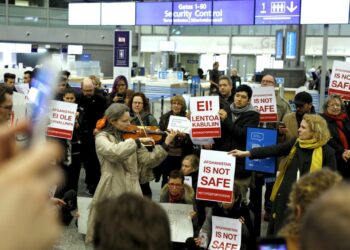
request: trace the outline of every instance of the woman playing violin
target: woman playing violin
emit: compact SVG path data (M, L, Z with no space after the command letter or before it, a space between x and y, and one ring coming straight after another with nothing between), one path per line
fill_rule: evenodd
M105 113L105 117L97 123L97 127L100 131L96 136L95 140L96 146L96 150L101 166L101 177L92 201L88 221L88 229L86 237L86 242L91 242L93 239L93 231L95 220L95 207L98 202L107 198L111 198L118 197L121 193L130 192L142 195L140 185L140 181L149 178L150 175L153 175L152 168L160 164L166 158L167 154L166 149L177 134L173 132L168 134L163 145L155 145L153 151L149 152L143 145L143 143L154 143L153 139L149 138L128 139L124 140L122 134L130 124L129 108L125 105L116 103L108 107Z
M131 119L130 123L134 125L145 127L143 126L158 126L158 123L154 116L148 112L149 110L149 103L144 93L140 92L135 92L130 100L129 104ZM143 195L152 198L152 193L149 182L141 183L141 187Z

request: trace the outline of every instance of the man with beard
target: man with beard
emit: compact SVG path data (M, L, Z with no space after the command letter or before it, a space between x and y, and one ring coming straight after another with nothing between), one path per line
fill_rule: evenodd
M94 86L92 80L88 78L84 78L81 84L82 95L78 103L80 111L79 120L79 125L81 144L81 155L84 166L86 173L86 177L85 181L87 185L88 193L93 194L96 188L100 178L100 165L96 154L94 136L96 122L103 117L105 109L107 108L106 99L102 96L94 93Z

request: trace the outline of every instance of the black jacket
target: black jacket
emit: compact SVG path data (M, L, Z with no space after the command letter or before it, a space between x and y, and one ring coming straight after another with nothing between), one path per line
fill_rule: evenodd
M80 126L79 130L83 137L87 135L93 137L93 130L94 130L96 126L96 122L104 116L104 113L107 107L106 100L104 97L98 94L94 94L91 98L87 98L83 96L80 99L78 105L81 111L80 115L79 116L79 122Z
M288 217L286 213L289 196L292 186L297 180L297 173L299 169L300 176L309 173L312 159L313 149L308 149L300 148L298 144L296 144L297 149L293 158L293 159L287 169L279 189L277 192L276 197L273 203L272 214L275 219L269 222L275 224L272 226L268 225L271 229L270 233L276 234L281 227L283 226L285 218ZM265 147L255 148L250 151L252 159L269 157L278 156L285 156L289 154L296 140L297 139L293 139L286 142L277 145ZM322 147L323 151L323 167L327 167L333 170L336 170L336 161L334 151L331 147L326 144Z
M326 120L330 134L331 134L331 139L329 140L328 145L332 147L334 149L336 157L337 163L337 167L340 173L345 177L349 178L350 176L350 162L346 162L342 159L342 155L344 151L345 150L343 146L337 129L337 125L335 120L323 114L320 115ZM349 118L346 118L343 122L343 128L342 130L346 137L347 141L350 147L350 122Z
M257 127L259 124L259 120L260 116L258 112L254 111L248 111L241 114L233 124L232 117L232 113L228 111L228 116L225 120L221 122L221 138L215 138L214 141L213 150L224 151L229 151L235 149L246 150L246 143L247 127ZM236 158L236 162L235 177L240 178L244 178L249 176L250 172L245 170L245 160L242 158Z

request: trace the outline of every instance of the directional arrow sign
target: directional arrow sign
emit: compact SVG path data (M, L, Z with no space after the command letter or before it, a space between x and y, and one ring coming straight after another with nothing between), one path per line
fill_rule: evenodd
M294 6L294 2L292 0L289 7L288 5L286 8L286 10L287 8L289 12L292 13L298 8L298 6Z

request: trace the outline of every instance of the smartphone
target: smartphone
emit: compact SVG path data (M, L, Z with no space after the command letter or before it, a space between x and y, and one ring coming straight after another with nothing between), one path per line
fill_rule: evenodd
M284 122L279 122L279 127L281 128L285 128L286 126Z
M270 237L268 238L263 238L258 241L257 250L287 250L287 246L286 242L284 238Z
M38 141L45 140L47 127L49 123L49 107L50 103L53 98L58 77L58 71L55 65L47 61L47 64L39 70L32 80L32 85L29 92L28 96L29 102L31 126L28 137L28 146Z

